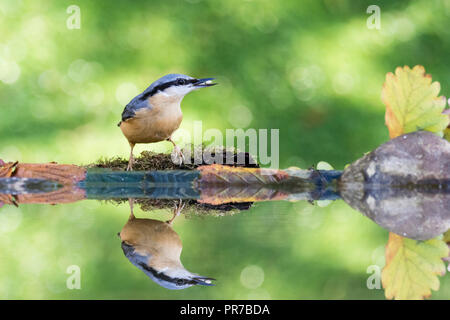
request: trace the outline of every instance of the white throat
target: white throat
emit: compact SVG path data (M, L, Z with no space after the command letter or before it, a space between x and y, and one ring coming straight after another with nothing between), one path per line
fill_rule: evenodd
M187 85L183 86L173 86L166 89L161 93L163 93L169 96L176 96L181 98L181 99L187 94L192 91L196 89L196 88L190 85Z

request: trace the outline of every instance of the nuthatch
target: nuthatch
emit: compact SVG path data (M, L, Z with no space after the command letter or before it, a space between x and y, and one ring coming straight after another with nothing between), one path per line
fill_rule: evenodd
M173 218L166 222L150 219L135 218L132 210L128 221L119 234L122 241L121 245L124 253L131 263L140 269L156 283L168 289L184 289L196 285L214 286L211 282L213 278L205 277L192 273L185 269L180 260L182 248L182 244L178 235L172 228L172 223L174 219L179 213L182 207L176 205ZM132 209L132 199L130 205Z
M133 153L134 146L138 143L152 143L167 140L173 144L175 152L182 156L181 152L171 138L174 131L178 129L182 120L182 113L180 104L185 95L190 92L200 88L212 86L216 84L211 82L214 78L196 79L186 75L178 74L169 74L157 80L141 93L131 100L126 106L122 114L122 120L118 125L127 139L131 147L131 151L127 170L131 170L134 162Z

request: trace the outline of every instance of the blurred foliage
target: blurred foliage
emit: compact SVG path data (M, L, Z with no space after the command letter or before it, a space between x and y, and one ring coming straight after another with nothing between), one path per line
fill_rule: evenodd
M191 130L195 120L203 120L203 128L280 128L280 166L308 167L323 160L339 169L388 139L380 93L385 74L398 66L422 64L440 82L446 97L450 86L448 56L450 48L450 29L446 26L450 15L450 0L378 1L381 11L381 30L368 30L366 9L373 2L344 0L226 1L190 0L186 1L27 1L5 0L0 2L0 158L25 162L54 161L81 164L91 163L102 157L127 156L130 148L116 125L125 104L157 78L172 71L199 77L215 76L221 85L187 95L182 105L184 114L183 129ZM232 217L179 220L174 224L184 243L183 262L189 270L219 278L215 288L195 288L174 292L159 287L128 262L121 251L117 233L127 219L127 205L113 206L87 201L79 204L51 207L36 206L4 207L0 211L0 298L287 298L383 298L383 290L367 290L368 265L384 266L383 255L387 233L339 201L321 209L302 203L265 203ZM250 265L256 265L264 270L264 282L257 288L245 287L240 272ZM82 290L66 290L66 268L74 263L82 269ZM81 8L81 29L66 29L67 9L73 3ZM169 151L170 143L163 142L149 146L137 146L136 151ZM450 280L444 278L436 298L449 298ZM154 212L151 217L167 218L167 212Z

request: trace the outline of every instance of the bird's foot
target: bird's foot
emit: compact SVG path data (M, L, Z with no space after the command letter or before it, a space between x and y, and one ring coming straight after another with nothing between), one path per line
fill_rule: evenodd
M183 154L179 147L175 145L173 151L171 155L171 159L174 164L181 166L185 161L184 155Z
M172 224L176 217L178 217L181 213L181 212L185 206L186 203L185 202L183 203L182 199L179 199L179 204L175 203L173 212L173 216L170 220L166 221L168 224Z
M134 161L133 159L130 159L128 163L128 165L126 169L126 171L133 171L133 167Z
M135 219L134 212L134 198L128 198L130 209L130 213L129 220L131 220Z

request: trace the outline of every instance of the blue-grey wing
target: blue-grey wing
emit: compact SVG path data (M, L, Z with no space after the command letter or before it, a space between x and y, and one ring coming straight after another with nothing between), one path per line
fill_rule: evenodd
M134 98L127 104L122 113L122 121L125 121L132 118L136 116L136 111L140 109L150 107L148 100L142 97L142 93Z

